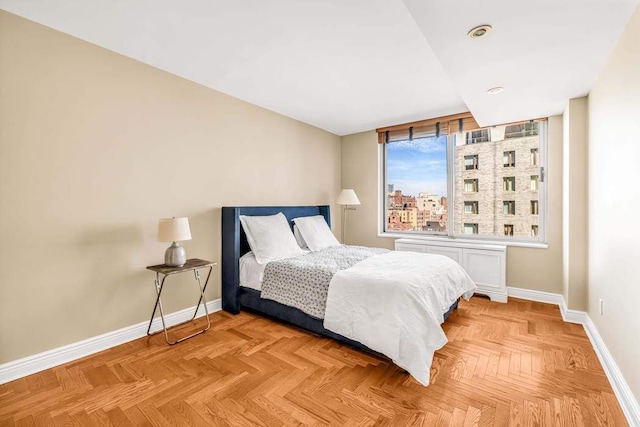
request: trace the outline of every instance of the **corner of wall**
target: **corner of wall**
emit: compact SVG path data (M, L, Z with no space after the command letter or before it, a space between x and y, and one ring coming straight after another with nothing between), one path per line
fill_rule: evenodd
M562 181L563 193L563 205L562 209L563 223L563 295L570 309L585 310L587 301L587 204L587 180L588 114L586 97L570 99L563 115L563 177Z

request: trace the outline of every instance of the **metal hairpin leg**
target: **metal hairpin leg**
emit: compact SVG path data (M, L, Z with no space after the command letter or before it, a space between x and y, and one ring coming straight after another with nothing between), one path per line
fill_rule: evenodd
M200 292L200 297L195 309L194 314L191 319L171 326L167 329L162 305L161 296L165 281L169 274L165 274L160 281L160 273L156 272L155 286L157 295L156 301L149 324L147 332L148 337L161 332L160 330L152 333L150 331L155 315L157 309L159 308L161 321L162 322L165 340L170 346L195 336L203 333L210 329L211 324L204 294L210 278L213 268L212 266L208 266L209 270L203 287L201 283L200 274L198 269L193 270ZM168 336L168 329L170 329L190 322L194 320L201 304L203 304L207 321L207 327L204 329L187 336L171 342Z

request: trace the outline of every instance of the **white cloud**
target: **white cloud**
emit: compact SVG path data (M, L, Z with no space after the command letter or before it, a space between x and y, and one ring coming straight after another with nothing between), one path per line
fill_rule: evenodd
M439 153L446 152L446 138L439 139L435 138L424 138L394 142L390 143L390 148L398 150L411 150L423 153Z

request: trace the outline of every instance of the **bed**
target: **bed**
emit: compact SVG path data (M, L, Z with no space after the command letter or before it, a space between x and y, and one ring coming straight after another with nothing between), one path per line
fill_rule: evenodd
M267 299L263 299L259 290L254 289L240 285L240 258L251 250L245 233L240 220L240 215L251 216L266 216L281 213L285 216L291 229L293 229L293 218L310 217L321 215L330 227L330 208L327 204L318 206L283 206L237 207L222 207L222 309L235 315L242 310L247 310L268 316L300 327L319 335L325 336L361 349L377 354L380 354L358 341L349 338L325 328L323 320L306 314L302 310ZM456 300L443 315L445 320L456 308L458 304Z
M239 261L241 257L250 251L245 232L242 228L239 219L240 215L272 215L281 212L291 221L298 217L322 215L330 226L330 209L328 205L322 206L252 207L222 207L222 309L230 313L238 314L243 308L278 319L310 331L351 345L357 348L372 352L372 350L358 342L354 341L325 329L322 320L308 315L299 309L281 304L271 300L262 299L258 290L240 286L240 278Z

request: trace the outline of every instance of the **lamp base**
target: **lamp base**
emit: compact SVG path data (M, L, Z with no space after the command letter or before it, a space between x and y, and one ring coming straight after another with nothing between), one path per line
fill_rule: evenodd
M186 262L186 250L182 247L176 242L173 242L171 246L165 250L165 265L171 267L182 267Z

